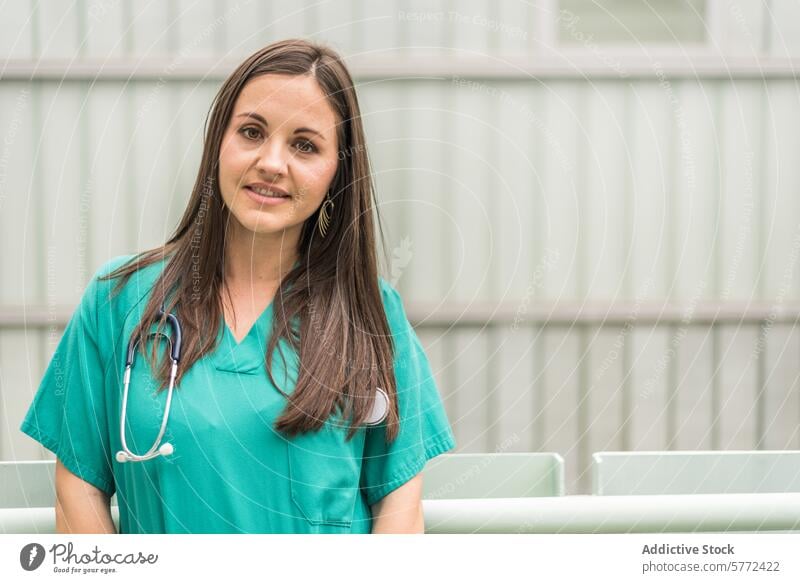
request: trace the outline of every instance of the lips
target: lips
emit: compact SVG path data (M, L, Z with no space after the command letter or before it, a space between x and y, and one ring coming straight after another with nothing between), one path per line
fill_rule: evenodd
M274 192L272 190L266 191L268 194L261 194L249 186L245 186L242 190L250 200L257 204L261 208L266 207L279 206L291 200L291 196L285 196L280 193Z
M274 186L261 183L255 183L244 187L259 196L273 198L290 198L288 192L283 189Z

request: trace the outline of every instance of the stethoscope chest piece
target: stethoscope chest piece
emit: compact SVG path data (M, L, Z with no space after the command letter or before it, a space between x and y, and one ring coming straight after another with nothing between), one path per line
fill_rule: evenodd
M385 420L388 414L389 406L389 399L387 393L381 388L377 387L372 411L365 421L366 425L376 425Z

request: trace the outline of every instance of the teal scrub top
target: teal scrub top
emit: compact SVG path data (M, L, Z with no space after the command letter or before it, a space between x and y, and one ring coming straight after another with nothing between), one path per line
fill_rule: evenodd
M406 316L399 294L383 278L380 282L383 302L395 346L394 364L400 420L399 437L387 445L384 424L360 427L352 441L345 441L346 427L333 415L319 431L289 439L274 430L273 424L286 405L286 399L271 383L263 365L273 307L268 306L239 344L223 321L218 348L193 364L174 393L164 441L174 445L174 454L142 462L119 463L114 456L122 448L119 434L123 375L127 343L145 308L154 282L164 265L164 259L134 273L117 296L109 297L117 280L98 281L98 276L114 270L133 256L120 256L108 262L94 275L64 332L20 429L54 453L71 472L110 495L117 494L121 533L369 533L372 525L370 506L417 475L428 460L456 446L426 355ZM159 431L167 390L158 393L146 358L138 353L131 375L126 424L127 446L138 455L150 449ZM273 361L273 377L290 394L297 377L298 358L281 340L287 364L277 354ZM167 350L167 342L161 339L160 350Z

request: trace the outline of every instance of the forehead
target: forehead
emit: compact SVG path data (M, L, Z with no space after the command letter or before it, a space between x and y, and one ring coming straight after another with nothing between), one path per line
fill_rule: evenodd
M306 125L323 133L336 131L337 117L330 105L326 96L315 79L307 75L286 75L268 74L259 76L248 81L240 93L235 103L233 116L248 112L256 112L264 117L269 125L277 124Z

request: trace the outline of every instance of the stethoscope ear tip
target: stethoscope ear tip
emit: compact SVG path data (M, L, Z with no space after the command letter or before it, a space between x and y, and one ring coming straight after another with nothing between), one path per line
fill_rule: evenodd
M163 443L159 448L159 453L163 456L167 456L171 455L174 451L174 447L169 443Z
M124 463L128 461L128 457L126 453L123 451L118 451L116 455L116 461L120 463Z

